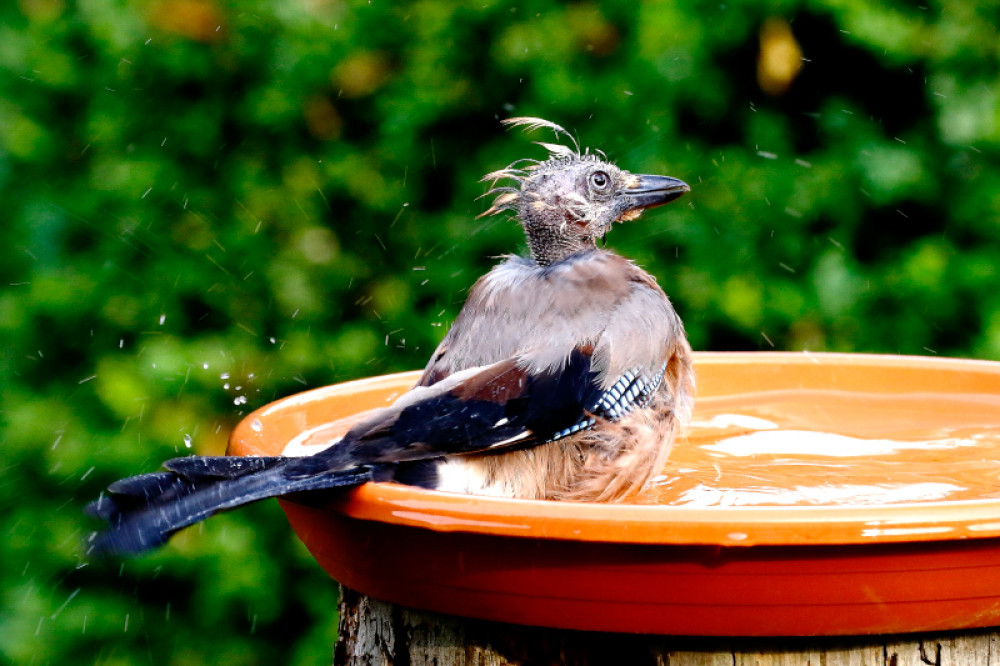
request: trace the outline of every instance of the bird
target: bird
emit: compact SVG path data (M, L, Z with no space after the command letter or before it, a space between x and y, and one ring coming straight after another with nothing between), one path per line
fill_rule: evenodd
M302 456L241 457L192 455L165 461L163 470L122 479L86 507L86 513L106 521L106 528L91 533L85 546L91 554L138 554L161 546L176 532L219 512L271 497L319 503L332 492L373 481L392 481L431 489L497 497L588 502L617 502L639 494L663 469L674 442L691 413L696 388L691 353L681 319L655 278L631 261L598 244L617 222L635 221L645 210L663 205L691 190L682 180L667 176L634 174L613 164L601 150L581 149L578 140L560 125L540 118L514 117L500 122L527 132L552 130L556 142L536 141L545 151L544 159L523 159L484 176L492 202L479 217L510 213L526 233L527 256L508 255L475 283L454 322L430 358L416 385L387 407L373 410L325 449Z

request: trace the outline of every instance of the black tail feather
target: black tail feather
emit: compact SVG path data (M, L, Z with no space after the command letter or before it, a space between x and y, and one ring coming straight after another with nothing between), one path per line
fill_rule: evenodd
M278 456L272 457L197 456L186 456L166 461L163 466L170 471L191 479L230 479L265 470L281 463L287 462L287 458Z
M156 472L122 479L110 485L107 494L102 493L98 499L91 502L84 509L86 514L114 524L120 520L122 515L137 511L155 501L161 503L186 494L191 491L191 482L186 478L170 472Z
M293 459L283 458L190 457L170 461L165 465L170 471L142 475L121 480L108 488L111 492L88 505L86 512L109 522L108 530L91 534L87 544L89 554L129 554L140 553L164 544L173 533L219 512L271 497L359 485L374 478L374 470L367 466L306 476L288 475L286 468Z

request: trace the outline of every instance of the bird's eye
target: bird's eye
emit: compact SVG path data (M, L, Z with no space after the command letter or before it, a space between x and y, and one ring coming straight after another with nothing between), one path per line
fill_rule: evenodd
M602 171L595 171L590 176L590 185L596 190L605 190L610 184L611 180L607 173Z

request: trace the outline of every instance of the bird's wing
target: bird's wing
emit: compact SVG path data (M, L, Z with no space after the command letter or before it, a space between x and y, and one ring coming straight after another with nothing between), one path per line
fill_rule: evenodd
M593 369L593 346L581 345L571 350L563 364L540 371L533 370L523 359L510 359L489 365L457 372L431 386L415 388L389 407L374 411L369 417L357 424L335 445L310 457L297 459L294 464L299 473L309 474L318 469L344 469L359 465L410 461L480 452L515 446L529 446L554 439L584 420L598 407L605 395Z
M639 367L624 371L607 387L603 386L593 365L593 347L580 346L573 349L564 365L537 373L514 359L456 373L430 387L417 387L390 407L378 410L350 430L338 443L319 453L290 462L286 473L293 476L307 475L367 465L422 460L533 445L558 439L593 426L599 418L615 421L634 408L644 405L658 388L663 376L664 362L651 373Z

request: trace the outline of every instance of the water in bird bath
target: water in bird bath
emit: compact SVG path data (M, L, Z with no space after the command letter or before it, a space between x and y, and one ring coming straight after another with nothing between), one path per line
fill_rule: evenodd
M644 502L685 506L786 505L864 505L1000 497L1000 396L981 395L959 399L950 393L910 393L890 394L840 390L830 387L706 397L700 400L686 437L677 442L668 464Z

